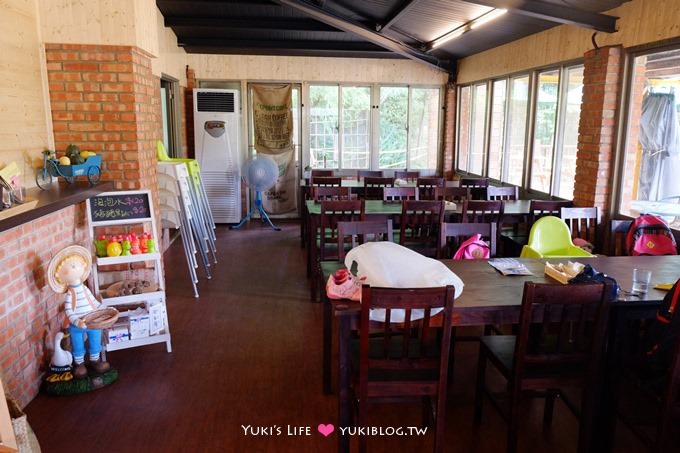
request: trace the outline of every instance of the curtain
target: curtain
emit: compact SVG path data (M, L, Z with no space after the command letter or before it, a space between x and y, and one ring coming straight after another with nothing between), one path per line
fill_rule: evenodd
M680 138L678 134L678 124L674 93L660 93L648 92L643 99L640 121L640 144L643 152L641 162L638 200L659 200L669 197L680 195L680 180L677 176L680 172Z

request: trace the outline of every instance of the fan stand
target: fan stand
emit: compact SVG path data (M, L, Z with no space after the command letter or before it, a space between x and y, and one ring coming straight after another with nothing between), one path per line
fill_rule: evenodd
M281 231L281 228L274 225L262 206L262 198L261 191L255 191L255 201L254 206L251 206L250 210L245 218L242 219L239 224L230 227L230 229L238 229L251 219L256 209L259 212L260 218L263 223L266 221L273 230L277 231Z

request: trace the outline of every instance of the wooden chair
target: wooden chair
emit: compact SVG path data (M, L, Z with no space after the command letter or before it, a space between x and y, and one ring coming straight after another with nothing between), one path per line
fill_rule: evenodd
M366 170L358 170L357 173L357 180L361 180L367 177L382 177L384 176L383 171L377 170L378 171Z
M371 241L386 241L393 242L393 227L391 218L384 221L364 220L347 222L345 221L338 222L338 261L343 262L349 245L349 250L359 245Z
M368 426L368 405L382 402L421 401L423 405L423 426L432 417L435 423L433 452L443 452L445 439L445 425L451 333L451 328L439 329L433 326L434 310L443 309L436 317L442 320L437 325L451 326L454 301L454 287L405 289L397 288L376 288L365 285L362 289L362 299L359 326L358 357L354 357L352 387L353 395L357 404L357 426ZM385 310L385 322L372 321L371 316L377 310ZM359 436L359 451L366 451L369 436ZM417 310L423 310L422 319L411 320L412 314ZM403 315L399 317L398 310L403 310Z
M311 179L311 186L328 186L341 187L342 179L341 177L333 176L313 176Z
M481 234L483 239L489 244L490 252L491 257L495 257L497 248L497 232L495 223L449 223L445 222L441 224L440 235L440 247L438 255L438 259L449 259L454 255L461 243L470 237L476 234Z
M613 291L611 285L595 284L566 285L525 282L517 335L491 335L481 337L477 376L474 422L478 426L481 421L484 394L492 397L486 387L485 379L487 363L491 363L507 381L508 401L507 411L503 411L499 401L492 398L493 405L502 412L508 423L506 452L511 453L518 451L518 424L520 416L520 399L523 394L540 390L547 390L544 412L544 424L551 423L554 400L563 388L576 387L581 389L580 425L578 443L578 452L582 453L588 450L588 442L592 437L596 405L610 301Z
M435 187L445 187L445 179L440 177L418 177L416 185L418 189L418 196L419 200L435 200Z
M480 178L465 177L460 179L460 187L467 187L471 189L471 193L472 199L479 200L487 200L487 189L489 185L489 178L482 177Z
M583 239L591 243L598 251L602 248L598 240L598 231L600 227L600 212L598 207L562 207L560 217L570 228L572 239L577 238Z
M394 178L390 177L372 177L368 176L364 178L364 199L383 200L383 189L386 187L394 187Z
M420 176L420 172L418 171L395 171L394 174L395 179L406 180L404 181L412 182L416 182L417 180Z
M519 200L519 188L516 186L487 186L487 200Z
M618 415L620 419L642 442L653 453L669 453L676 452L680 443L680 431L676 428L680 422L680 334L674 341L668 336L653 356L647 355L648 347L642 348L630 345L625 346L636 351L637 355L644 357L624 366L622 382L618 385L619 391ZM640 324L635 322L627 333L627 337L640 338ZM680 327L680 316L674 315L667 329L678 331Z
M383 190L383 202L401 202L405 200L418 200L416 187L385 187Z
M625 256L629 254L625 245L627 233L633 220L611 219L610 224L607 241L608 241L608 245L606 249L609 256Z
M334 176L334 170L317 169L313 169L310 174L311 178L318 177L330 177Z
M319 261L318 272L316 277L319 294L319 300L323 300L323 294L325 291L325 277L334 273L335 271L344 266L344 259L347 251L360 244L371 241L393 241L393 228L391 218L384 221L365 220L347 221L337 221L337 260L327 260Z
M319 229L317 252L312 263L313 272L311 276L311 297L312 301L316 301L319 279L323 275L322 270L321 262L331 260L337 260L339 251L337 247L338 235L338 229L337 224L341 221L355 221L363 219L365 209L363 200L334 200L332 201L321 201L319 224ZM310 244L313 248L316 244Z
M465 187L459 187L448 186L444 187L435 187L435 200L443 200L452 202L459 203L465 200L469 200L471 195L470 193L470 189Z
M574 202L566 200L565 201L545 200L531 200L529 210L529 223L528 227L531 228L531 225L539 218L548 215L559 217L561 213L561 208L566 207L572 207Z
M317 201L326 200L348 200L352 198L351 187L325 186L312 186L312 198Z
M498 226L503 216L503 212L504 206L502 201L476 200L466 200L463 204L461 213L462 223L486 223L490 222L494 223Z
M444 201L424 200L419 200L415 201L404 201L402 204L402 212L400 220L400 232L399 243L420 253L426 256L434 257L438 254L440 236L439 235L440 226L443 221L444 209Z

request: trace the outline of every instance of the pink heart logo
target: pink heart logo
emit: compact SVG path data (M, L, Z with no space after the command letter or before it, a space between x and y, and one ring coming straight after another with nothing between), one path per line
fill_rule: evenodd
M324 437L328 437L334 430L334 425L332 424L319 424L317 429Z

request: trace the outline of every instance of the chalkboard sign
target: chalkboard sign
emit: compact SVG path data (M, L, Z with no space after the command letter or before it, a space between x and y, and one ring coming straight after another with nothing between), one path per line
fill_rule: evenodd
M142 219L151 217L151 213L149 195L149 191L132 192L134 191L126 191L124 192L109 192L100 194L92 197L88 200L89 212L91 221L96 222L122 221L134 219Z

